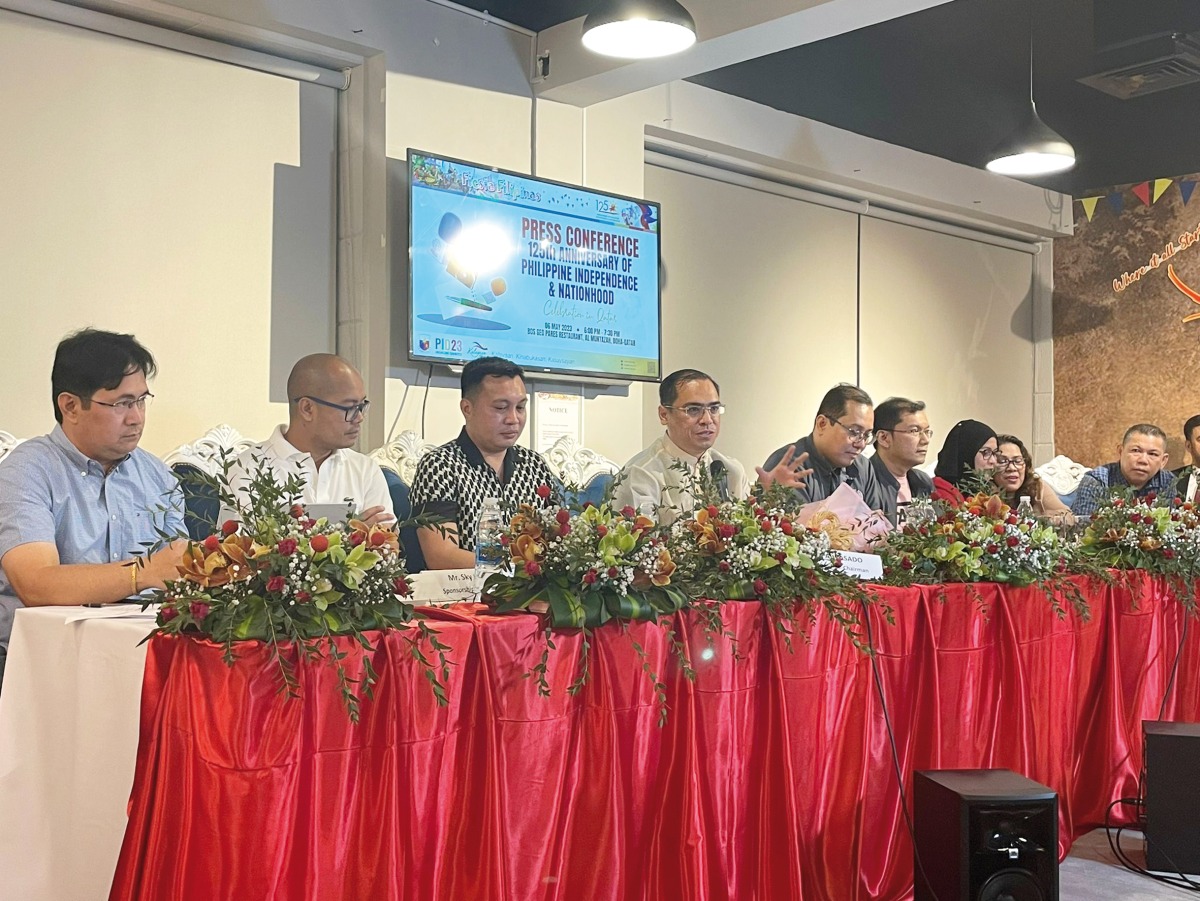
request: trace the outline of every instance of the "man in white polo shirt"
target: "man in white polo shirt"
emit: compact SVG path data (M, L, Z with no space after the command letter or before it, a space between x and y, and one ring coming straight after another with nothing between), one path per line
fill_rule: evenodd
M356 516L369 524L385 524L395 520L390 494L380 466L365 455L350 449L357 439L368 406L363 381L357 370L345 360L333 354L312 354L295 363L288 380L289 421L286 427L280 424L268 440L243 452L229 472L230 487L243 496L259 459L269 462L280 485L293 474L303 477L305 484L300 501L305 504L341 504L349 500ZM230 511L222 511L222 522Z

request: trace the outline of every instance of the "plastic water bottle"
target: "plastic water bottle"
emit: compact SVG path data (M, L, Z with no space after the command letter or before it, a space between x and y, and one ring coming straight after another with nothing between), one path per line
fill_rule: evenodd
M1028 496L1020 496L1018 506L1016 513L1019 519L1024 520L1034 519L1034 512L1031 503L1031 498Z
M498 498L485 498L479 514L476 533L477 541L475 553L475 580L477 590L482 591L484 582L489 574L502 570L504 565L504 550L501 539L504 529L504 523Z

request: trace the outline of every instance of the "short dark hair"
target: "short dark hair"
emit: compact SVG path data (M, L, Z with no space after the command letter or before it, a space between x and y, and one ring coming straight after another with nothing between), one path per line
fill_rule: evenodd
M1155 425L1147 423L1140 423L1129 427L1124 434L1121 444L1125 445L1133 435L1138 434L1161 439L1165 444L1168 440L1165 432L1159 427Z
M52 369L52 403L56 420L60 424L64 421L56 399L61 393L77 395L85 408L89 407L95 391L116 389L125 377L139 371L149 379L158 371L153 356L133 335L84 328L67 336L58 344Z
M1191 417L1184 423L1183 430L1183 434L1185 441L1190 441L1194 430L1200 426L1200 414L1196 414Z
M871 406L873 402L868 394L857 386L847 383L839 383L825 394L820 404L817 414L831 420L839 419L846 412L847 406L851 403L858 403Z
M519 365L503 358L491 356L477 358L470 361L464 366L460 379L461 395L466 398L474 397L485 378L492 377L507 378L521 378L524 382L525 375L523 369Z
M674 404L678 397L680 387L684 384L695 381L709 381L720 395L720 386L711 376L697 369L685 368L673 372L663 379L659 387L659 399L662 406L668 407Z
M874 428L875 432L890 431L907 415L915 414L924 410L926 406L925 402L915 401L901 397L892 397L879 404L874 410Z

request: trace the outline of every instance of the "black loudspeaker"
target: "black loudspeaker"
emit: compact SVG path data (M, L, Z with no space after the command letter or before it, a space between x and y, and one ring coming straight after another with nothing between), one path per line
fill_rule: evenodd
M1146 864L1151 870L1190 874L1200 873L1200 724L1143 721L1145 745L1145 814Z
M1057 847L1058 819L1057 794L1052 789L1005 769L982 770L939 770L914 773L914 901L1055 901L1059 898Z

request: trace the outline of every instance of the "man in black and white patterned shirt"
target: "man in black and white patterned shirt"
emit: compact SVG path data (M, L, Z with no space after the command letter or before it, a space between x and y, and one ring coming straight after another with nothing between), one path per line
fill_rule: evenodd
M457 438L420 458L411 489L413 512L438 514L448 519L444 534L432 527L418 530L418 538L429 569L464 569L474 567L477 521L485 498L499 498L504 516L509 518L522 503L545 507L549 502L538 495L538 487L553 484L553 475L539 453L517 445L526 423L528 400L522 368L497 356L471 360L462 370L460 407L466 424Z

